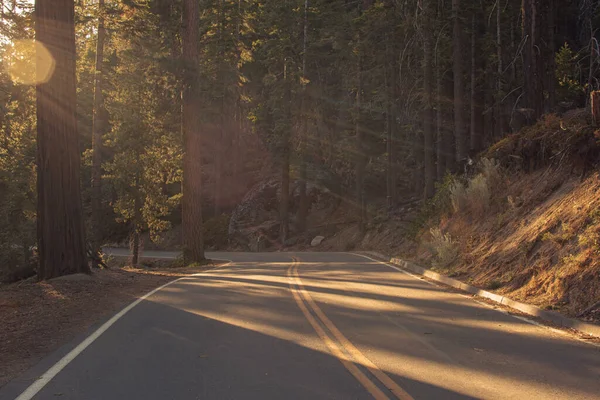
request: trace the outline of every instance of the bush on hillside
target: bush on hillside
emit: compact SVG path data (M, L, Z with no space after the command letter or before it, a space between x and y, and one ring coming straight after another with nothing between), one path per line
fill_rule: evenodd
M450 196L452 207L455 213L463 211L467 208L467 194L465 186L461 181L455 180L450 187Z
M433 228L430 230L431 240L426 244L428 249L434 258L432 263L435 268L446 268L456 260L459 254L459 250L456 242L451 238L450 234L445 234L438 228Z
M466 198L467 208L474 214L480 216L489 208L491 196L488 180L483 174L479 174L469 181L469 185L466 190Z

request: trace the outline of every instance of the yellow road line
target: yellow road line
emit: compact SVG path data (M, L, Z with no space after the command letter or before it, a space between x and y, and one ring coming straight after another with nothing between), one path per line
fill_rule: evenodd
M340 349L327 334L322 328L309 311L297 291L293 285L293 275L292 271L296 262L294 259L294 264L291 265L287 272L291 291L296 302L306 318L319 336L328 347L332 355L339 359L339 360L344 366L369 392L376 400L388 400L388 398L372 381L368 379L360 369L350 361L347 358Z
M294 263L291 268L300 293L321 321L330 331L352 357L360 364L364 366L386 387L399 399L404 400L415 400L409 394L365 356L344 336L322 311L314 301L310 295L305 289L303 284L297 271L297 263Z

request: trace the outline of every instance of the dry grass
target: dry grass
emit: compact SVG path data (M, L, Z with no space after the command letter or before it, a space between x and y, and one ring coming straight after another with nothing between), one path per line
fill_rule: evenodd
M444 220L440 227L451 234L461 246L460 259L452 269L451 273L467 277L470 282L480 287L494 287L497 292L550 309L557 309L571 316L577 316L600 299L600 180L597 173L581 182L564 170L556 171L543 170L529 175L514 176L504 195L518 201L501 202L486 212L486 218L475 224L459 213ZM422 250L419 255L424 262L428 258Z

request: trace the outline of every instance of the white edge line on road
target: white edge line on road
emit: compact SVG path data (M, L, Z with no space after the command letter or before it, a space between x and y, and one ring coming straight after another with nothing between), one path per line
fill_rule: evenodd
M202 275L209 271L203 272L182 277L171 281L153 290L131 303L107 321L78 345L63 357L43 374L22 393L14 400L31 400L42 389L71 362L97 339L116 322L137 305L160 290L179 281L190 277ZM229 261L229 263L216 267L215 269L229 265L233 261L221 259L212 259L222 261Z
M502 309L498 308L484 302L476 300L473 295L468 295L460 293L456 293L487 308L512 317L527 323L553 332L576 340L589 345L600 348L600 344L590 342L573 335L567 331L565 331L551 327L530 319L517 315L515 315ZM360 256L384 265L417 279L426 282L431 285L443 289L443 286L435 284L435 283L413 274L387 262L378 260L366 255L355 253L347 253L353 255Z

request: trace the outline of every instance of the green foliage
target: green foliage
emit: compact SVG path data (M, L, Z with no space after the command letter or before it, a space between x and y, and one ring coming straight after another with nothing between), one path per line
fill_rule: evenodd
M581 100L581 99L585 94L585 89L580 80L581 73L579 65L578 55L571 49L568 43L564 43L564 44L557 53L555 58L556 66L556 76L559 85L557 93L559 98L559 100L568 102Z
M7 6L0 22L0 275L4 275L5 271L29 264L34 254L32 249L35 244L36 189L35 148L36 129L35 124L35 89L31 86L25 85L13 80L7 71L10 63L14 62L15 57L22 56L9 40L14 39L31 39L32 33L29 7L12 13Z

